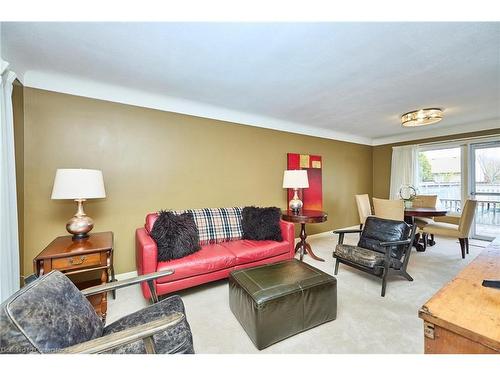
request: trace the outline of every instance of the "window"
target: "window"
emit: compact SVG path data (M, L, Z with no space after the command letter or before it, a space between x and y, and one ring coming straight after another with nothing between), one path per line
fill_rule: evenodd
M490 240L500 235L500 142L490 142L488 143L477 143L471 145L470 159L471 161L471 172L470 189L472 198L477 199L477 205L472 235L477 238Z
M459 213L461 209L462 191L462 151L461 147L453 147L449 148L427 149L418 151L418 182L417 184L418 194L427 195L438 195L438 205L445 208L451 213Z

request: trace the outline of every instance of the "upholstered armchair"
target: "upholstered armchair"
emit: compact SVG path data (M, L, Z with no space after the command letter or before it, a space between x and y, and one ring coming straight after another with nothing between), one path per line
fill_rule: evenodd
M191 331L185 316L184 306L179 296L171 296L105 326L85 296L109 291L173 274L166 270L161 272L106 284L80 291L75 286L65 275L58 271L53 271L31 282L0 305L0 353L189 353L194 353Z
M368 217L362 231L357 229L349 230L339 230L332 232L339 235L339 239L333 254L336 259L334 274L337 275L340 262L382 278L382 284L381 297L385 296L387 280L389 273L399 274L408 280L413 282L413 278L407 273L407 267L411 252L411 248L415 235L416 225L412 226L403 221L388 220L375 217ZM358 245L348 245L343 243L345 234L350 233L361 233Z
M433 222L426 225L421 228L424 240L424 249L428 241L428 236L439 235L458 238L460 243L462 260L464 259L466 253L469 254L469 243L468 239L475 213L477 204L476 200L467 199L463 208L462 213L456 225L456 217L451 217L450 222Z

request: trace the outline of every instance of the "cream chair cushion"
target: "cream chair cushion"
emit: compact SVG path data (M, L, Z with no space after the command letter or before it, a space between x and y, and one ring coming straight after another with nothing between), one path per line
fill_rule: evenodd
M403 200L389 200L385 199L373 198L374 212L375 216L381 218L386 219L404 221L404 204Z
M462 213L459 224L459 231L463 237L463 238L468 237L471 228L475 213L477 204L476 200L467 199L465 203L463 208Z
M368 194L361 194L359 195L355 195L356 205L357 203L358 212L361 224L365 223L367 217L372 215L372 212Z
M434 221L437 222L449 223L452 224L459 225L460 220L460 216L459 215L449 214L451 215L442 216L438 216L434 218Z
M437 223L436 222L426 225L422 228L423 232L430 234L440 235L454 237L460 238L459 226L457 225L446 223Z
M427 217L415 217L415 223L419 228L423 228L426 224L427 225L435 223L435 220L433 218Z
M437 196L438 195L417 195L413 201L412 204L413 207L436 208ZM423 226L434 223L434 217L415 217L415 222L419 228L423 228Z
M417 195L414 199L412 203L413 208L414 207L420 207L431 208L429 207L435 208L436 206L437 199L437 195Z

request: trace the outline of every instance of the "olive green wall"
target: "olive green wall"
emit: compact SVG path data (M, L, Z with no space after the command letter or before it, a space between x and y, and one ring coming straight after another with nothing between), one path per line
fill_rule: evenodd
M410 141L378 146L373 147L373 156L372 160L373 164L373 197L382 198L388 199L390 191L390 181L392 152L392 147L406 145L449 140L472 137L500 134L500 128L498 129L494 129L476 132L467 133L431 138Z
M309 226L309 233L314 233L357 224L358 218L353 194L372 193L372 147L230 123L34 89L24 88L24 273L32 273L32 259L56 236L65 235L65 223L74 214L76 206L72 201L51 201L50 196L56 168L94 168L103 170L107 195L107 199L85 202L86 211L96 222L94 232L112 230L115 234L115 269L119 273L135 270L134 230L143 225L145 213L164 208L172 209L253 205L286 207L286 192L281 188L283 171L286 167L286 153L291 152L323 155L323 209L329 213L328 222Z

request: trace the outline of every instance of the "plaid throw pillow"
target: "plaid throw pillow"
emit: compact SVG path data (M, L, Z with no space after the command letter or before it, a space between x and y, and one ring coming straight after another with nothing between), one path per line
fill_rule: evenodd
M199 234L200 245L212 244L242 239L242 228L241 224L242 214L242 207L232 207L230 208L213 208L197 209L177 211L172 211L174 214L191 213L197 226Z

